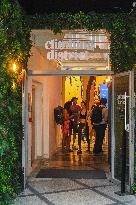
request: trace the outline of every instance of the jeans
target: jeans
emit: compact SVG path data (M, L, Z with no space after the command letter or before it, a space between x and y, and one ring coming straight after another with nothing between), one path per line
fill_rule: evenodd
M81 123L79 124L78 133L78 142L79 150L81 150L81 144L82 134L82 130L84 130L85 135L88 145L88 151L90 151L90 145L89 132L89 128L88 123Z
M95 133L96 131L96 136L94 148L93 152L96 153L98 153L102 151L102 148L103 140L105 136L106 124L102 124L98 125L94 125Z

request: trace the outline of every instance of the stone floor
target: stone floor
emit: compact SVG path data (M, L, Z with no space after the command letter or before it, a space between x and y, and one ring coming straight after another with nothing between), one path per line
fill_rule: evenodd
M83 150L82 154L78 155L76 150L70 153L62 153L60 149L50 160L43 160L38 168L34 170L31 177L28 181L28 183L24 192L20 194L15 203L15 205L75 205L132 205L136 205L136 197L132 195L128 195L120 196L115 193L120 191L120 184L116 182L116 183L111 181L109 176L108 153L107 145L107 141L105 140L103 148L105 152L97 156L93 155L92 151L94 140L91 140L91 153L87 153L86 150L87 146L86 141L82 143ZM106 173L107 179L93 179L95 178L88 179L66 178L36 178L37 172L42 168L66 169L73 170L102 170Z
M135 196L131 195L119 196L114 192L120 191L120 185L118 184L114 184L107 179L100 179L102 180L94 179L83 179L79 180L75 179L69 179L63 178L59 179L52 178L48 179L44 179L38 180L35 179L28 183L26 190L18 197L14 205L70 205L116 205L136 205L136 200Z
M62 152L60 148L57 152L51 159L47 160L40 161L40 163L38 167L38 169L44 168L68 169L81 170L92 170L101 169L107 172L109 171L108 156L108 143L106 137L104 141L103 148L104 152L102 154L98 155L94 155L93 152L94 140L94 136L91 140L90 151L92 152L88 153L87 150L87 143L86 141L82 142L82 154L77 154L77 150L76 150L72 152ZM78 148L78 143L76 138L75 146L76 144L76 148ZM35 172L36 168L34 170L33 177L39 171ZM35 167L37 167L36 163L34 166Z

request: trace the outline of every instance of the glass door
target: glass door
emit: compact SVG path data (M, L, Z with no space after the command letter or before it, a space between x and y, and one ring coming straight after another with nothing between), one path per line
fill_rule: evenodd
M112 151L112 177L120 181L121 180L122 170L122 149L123 149L122 145L124 129L126 132L126 176L125 180L127 185L131 186L133 182L134 178L134 122L133 116L134 92L134 76L132 71L128 72L121 73L113 76L113 88L112 93L113 97L112 104L112 143L111 147Z

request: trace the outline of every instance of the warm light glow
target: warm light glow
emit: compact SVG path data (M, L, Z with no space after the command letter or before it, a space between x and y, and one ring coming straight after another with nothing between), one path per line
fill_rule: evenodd
M110 77L109 77L107 77L105 81L106 81L107 84L111 79Z
M16 87L15 82L13 80L12 89L15 89Z
M13 63L13 71L16 72L17 71L17 67L15 63Z
M80 105L82 100L81 91L82 87L82 83L80 79L80 76L67 76L65 80L65 102L66 102L72 99L72 97L75 97L75 95L78 99L78 105Z

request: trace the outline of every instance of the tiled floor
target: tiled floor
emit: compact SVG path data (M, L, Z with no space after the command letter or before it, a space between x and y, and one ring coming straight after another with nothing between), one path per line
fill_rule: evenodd
M135 196L129 195L122 196L118 196L115 192L120 191L120 184L114 183L109 180L109 178L105 179L94 179L93 177L90 179L78 179L75 177L74 179L70 178L44 178L39 179L34 177L37 173L38 169L33 173L33 177L31 177L27 185L27 189L16 199L15 205L75 205L132 205L136 205L136 200ZM104 148L104 153L95 157L92 152L94 140L92 140L91 147L91 153L86 153L87 144L82 142L83 151L81 155L77 155L77 151L72 152L68 153L62 153L60 149L50 160L45 160L40 164L41 168L47 168L77 170L95 170L102 169L106 172L107 176L109 171L108 158L107 146L107 142L105 139Z
M108 148L107 139L104 140L104 143L103 148L104 152L103 153L99 155L95 155L93 154L94 138L92 138L90 147L91 152L89 153L85 150L87 150L87 142L82 142L82 154L77 154L77 150L67 153L69 152L62 152L60 148L55 155L50 159L41 161L41 164L39 168L50 168L61 169L88 170L92 170L101 169L107 172L109 171L108 158ZM75 143L76 147L77 149L78 147L77 142L77 138ZM35 172L34 173L35 175Z
M58 179L49 179L43 180L45 179L30 181L27 187L27 188L24 193L21 194L17 199L15 203L15 205L66 205L114 205L112 204L121 205L134 205L136 204L136 200L135 196L129 195L122 196L118 196L115 192L120 190L120 185L118 184L114 184L107 179L100 179L102 180L94 179L86 179L88 180L82 179L62 179L56 178Z

